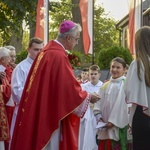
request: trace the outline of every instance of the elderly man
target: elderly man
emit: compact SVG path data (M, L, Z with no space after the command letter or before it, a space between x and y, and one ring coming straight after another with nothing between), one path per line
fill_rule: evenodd
M8 65L6 66L5 71L0 70L0 80L1 80L6 77L7 77L8 80L10 84L11 80L11 78L12 72L16 65L15 62L16 58L16 54L15 47L11 46L6 46L4 47L10 50L10 61ZM7 76L6 75L7 73Z
M6 76L2 78L1 77L0 92L0 150L5 150L4 142L8 140L9 140L10 136L9 138L9 127L7 114L5 105L7 101L8 101L10 97L11 91L10 85L6 77ZM9 50L4 47L0 47L0 68L2 72L4 72L6 68L10 61L10 50Z
M20 105L20 109L19 109L15 127L11 146L11 150L39 150L43 149L50 150L78 150L78 132L80 119L84 114L90 101L93 103L100 99L96 94L89 94L81 89L80 85L75 78L70 64L66 54L65 50L72 50L80 38L81 26L69 20L68 20L61 23L58 34L57 39L50 41L44 48L40 53L34 62L32 66L28 77L26 83Z
M16 50L14 46L9 45L4 47L10 50L10 61L9 65L13 70L16 66L15 62L16 60Z

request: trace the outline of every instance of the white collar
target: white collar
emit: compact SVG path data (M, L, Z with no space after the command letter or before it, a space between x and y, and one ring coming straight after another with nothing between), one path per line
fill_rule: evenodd
M64 51L65 49L65 48L56 38L54 41L63 47Z

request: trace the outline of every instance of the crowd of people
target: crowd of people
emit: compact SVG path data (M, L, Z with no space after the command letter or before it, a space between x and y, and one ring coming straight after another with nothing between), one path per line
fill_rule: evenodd
M45 46L42 40L37 37L31 38L27 49L28 53L27 58L15 65L16 53L14 46L8 46L0 47L0 150L88 150L148 150L150 146L148 141L150 134L150 49L150 27L145 26L138 30L135 35L135 43L136 59L128 66L122 57L115 57L110 63L110 70L111 78L103 82L100 80L101 72L99 66L95 64L83 69L81 73L75 77L73 71L66 54L65 50L72 50L78 43L82 29L80 25L67 19L60 24L57 38L48 42Z

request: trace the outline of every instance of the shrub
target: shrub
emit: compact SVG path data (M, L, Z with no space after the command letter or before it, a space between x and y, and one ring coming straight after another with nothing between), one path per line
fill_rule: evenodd
M20 63L20 62L26 58L28 54L27 50L21 50L18 54L17 52L16 59L16 64Z
M111 47L107 49L103 49L99 52L98 57L98 64L101 69L108 69L110 68L110 64L111 60L115 58L116 57L120 57L124 59L129 66L131 62L132 62L133 58L129 51L130 50L122 47L114 46L115 47Z

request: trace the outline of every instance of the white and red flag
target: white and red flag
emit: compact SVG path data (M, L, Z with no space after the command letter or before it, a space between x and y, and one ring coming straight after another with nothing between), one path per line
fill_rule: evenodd
M39 37L40 38L44 41L44 0L38 0L38 2L36 14L36 24L35 37Z
M85 54L89 54L88 53L92 54L93 52L93 0L80 0L79 5L80 10L81 14L82 26L83 39L83 43Z
M129 27L128 25L129 29L129 48L132 55L135 55L135 34L138 29L142 26L142 0L128 0L129 4Z

